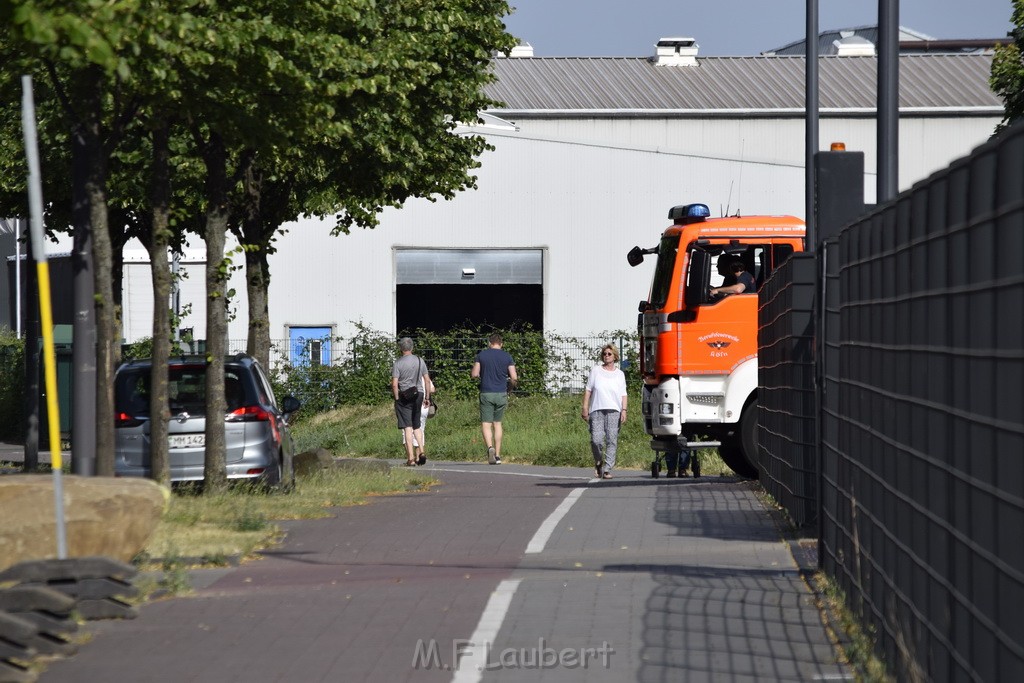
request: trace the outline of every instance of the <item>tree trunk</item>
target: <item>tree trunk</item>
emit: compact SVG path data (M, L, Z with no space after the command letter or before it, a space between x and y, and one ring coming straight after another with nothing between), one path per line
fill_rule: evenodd
M80 128L87 149L88 163L86 186L92 230L95 300L96 348L96 475L101 476L114 476L114 379L116 359L115 346L119 341L111 275L114 261L108 222L106 187L106 163L99 137L99 122L92 118Z
M131 236L125 227L129 219L126 211L122 210L110 211L108 206L108 231L110 235L112 263L110 276L114 306L114 314L115 338L113 348L113 367L118 367L122 361L122 348L121 341L124 337L123 320L123 302L124 248Z
M152 338L152 361L150 391L150 439L151 477L162 485L170 482L168 451L168 422L170 415L168 404L168 360L171 350L170 308L171 276L167 255L170 238L169 219L170 184L169 153L169 128L164 125L153 131L153 169L151 193L152 219L145 243L150 256L154 307Z
M246 276L248 299L249 322L247 344L247 352L258 360L266 370L270 370L270 352L269 315L268 299L269 271L265 252L261 249L257 251L246 250Z
M268 294L270 279L267 257L268 240L263 226L262 205L263 175L251 164L244 173L244 213L240 241L245 248L246 267L245 271L248 300L248 317L247 352L258 360L269 371L270 342Z
M204 493L211 494L224 490L227 484L224 417L226 410L224 383L224 362L226 350L227 320L227 291L228 265L225 261L224 252L229 215L227 167L227 155L222 138L213 132L203 152L207 175L207 199L208 203L205 228L207 309L206 314L206 352L208 365L206 376L206 415L204 481Z

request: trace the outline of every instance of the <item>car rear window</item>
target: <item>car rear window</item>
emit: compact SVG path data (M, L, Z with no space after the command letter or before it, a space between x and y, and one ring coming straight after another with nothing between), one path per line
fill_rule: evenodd
M173 365L168 368L168 395L170 411L173 415L184 411L194 416L204 414L206 401L205 386L207 366L202 364L190 365ZM115 388L115 398L118 410L133 416L148 416L150 397L150 367L123 369L118 375ZM244 368L227 366L225 370L225 394L228 411L256 402L255 391L245 379Z

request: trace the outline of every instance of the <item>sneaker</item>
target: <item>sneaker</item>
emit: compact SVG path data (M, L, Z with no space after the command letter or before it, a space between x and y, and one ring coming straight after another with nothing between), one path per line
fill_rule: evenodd
M495 465L501 464L501 459L499 456L495 455L494 462Z
M498 464L499 460L493 447L488 447L487 451L488 463L493 465Z

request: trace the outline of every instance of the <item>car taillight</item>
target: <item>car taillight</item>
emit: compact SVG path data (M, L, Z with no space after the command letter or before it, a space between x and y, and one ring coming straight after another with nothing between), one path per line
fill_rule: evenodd
M133 427L142 424L142 420L136 417L132 416L125 412L118 412L115 421L115 427Z
M259 405L241 407L228 413L226 418L231 421L271 421L271 414Z
M263 421L268 421L271 427L274 440L279 443L281 439L275 417L269 412L259 405L242 407L230 412L226 416L226 420L234 422Z

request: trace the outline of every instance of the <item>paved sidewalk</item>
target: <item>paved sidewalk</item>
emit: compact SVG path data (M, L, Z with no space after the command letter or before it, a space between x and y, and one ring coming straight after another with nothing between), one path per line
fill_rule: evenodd
M753 483L715 479L656 480L621 477L589 487L567 514L542 553L525 558L516 574L523 577L495 648L537 648L537 633L576 633L568 646L593 648L607 642L616 649L605 666L599 661L588 669L554 670L528 679L515 670L500 670L483 678L487 681L535 680L540 681L799 681L847 679L847 672L838 665L815 602L779 532L774 514L765 510L754 493Z
M445 483L431 492L376 499L367 506L340 509L335 518L287 523L288 538L262 560L233 569L196 572L197 590L190 596L144 604L138 620L90 624L92 637L75 656L52 663L39 679L43 683L82 681L392 681L771 681L854 680L837 660L820 615L771 513L761 505L751 483L725 478L654 480L645 472L618 472L611 481L594 481L585 469L433 462L425 469Z

